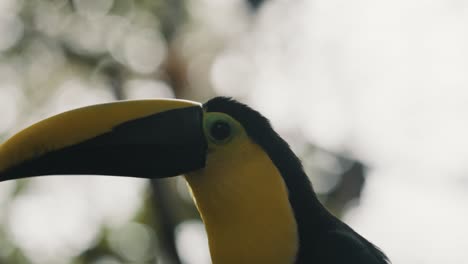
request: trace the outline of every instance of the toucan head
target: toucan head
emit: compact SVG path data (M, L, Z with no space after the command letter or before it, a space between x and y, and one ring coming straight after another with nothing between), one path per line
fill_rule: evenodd
M294 193L301 193L300 189L308 189L310 185L297 158L282 139L272 129L267 119L247 106L227 98L217 97L204 104L181 100L149 100L123 101L86 107L59 114L39 122L16 134L0 146L0 181L47 175L81 175L85 174L138 177L143 178L163 178L185 174L207 229L213 261L219 263L232 263L245 262L244 256L252 260L249 243L233 243L233 239L246 239L252 243L267 245L264 252L259 251L257 263L280 263L291 262L297 251L297 225L293 215L294 203L300 204L302 195L295 196L288 192L288 188L296 189Z
M239 119L249 118L249 111L223 111L224 103L233 101L223 97L218 97L205 104L183 100L165 99L121 101L84 107L59 114L41 121L19 132L0 146L0 181L46 175L72 175L81 174L124 176L146 178L163 178L193 172L204 168L211 153L218 153L216 161L233 157L236 150L247 156L246 142L248 138L246 130ZM264 118L250 121L250 123L269 122ZM260 133L268 137L266 132L252 130L250 134Z

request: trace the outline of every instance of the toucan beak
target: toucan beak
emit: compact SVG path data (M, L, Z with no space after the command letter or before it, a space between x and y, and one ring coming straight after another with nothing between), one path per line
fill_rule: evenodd
M126 176L148 178L158 178L174 176L202 168L205 164L207 145L203 130L203 109L199 103L180 100L139 100L135 101L126 101L90 106L63 113L44 120L29 127L15 135L0 146L0 181L43 175L84 174Z

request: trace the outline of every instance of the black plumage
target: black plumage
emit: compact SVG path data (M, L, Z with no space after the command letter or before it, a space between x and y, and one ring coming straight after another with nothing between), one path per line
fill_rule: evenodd
M289 191L289 200L293 209L299 231L299 251L295 263L334 264L385 264L390 262L383 252L330 213L326 209L319 201L305 172L299 159L293 152L288 145L273 129L269 121L258 112L245 105L227 97L216 97L203 104L206 112L221 112L227 114L242 124L249 137L267 153L281 174Z

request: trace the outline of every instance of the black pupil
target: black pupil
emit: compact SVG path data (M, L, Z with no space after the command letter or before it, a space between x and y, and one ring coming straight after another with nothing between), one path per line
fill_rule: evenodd
M227 139L230 135L231 131L229 124L223 121L216 121L211 127L210 131L211 135L215 140L219 140L219 141Z

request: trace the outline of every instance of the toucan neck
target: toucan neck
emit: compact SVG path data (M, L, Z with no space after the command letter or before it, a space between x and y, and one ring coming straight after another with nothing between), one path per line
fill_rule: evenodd
M300 160L294 153L286 142L273 131L269 138L258 136L255 137L257 143L265 150L283 178L288 190L290 204L293 210L298 229L300 245L298 254L298 258L302 261L311 259L313 254L311 251L315 248L320 248L321 236L341 223L320 203L314 191L309 178L304 171Z
M255 143L244 146L243 156L234 154L232 159L226 159L222 165L211 165L221 163L208 159L207 168L186 177L192 190L196 203L206 227L210 248L213 263L293 263L298 251L299 240L295 217L289 201L287 188L279 172L266 154Z
M323 234L336 227L340 223L320 202L314 191L312 186L299 161L295 154L291 151L287 157L278 161L274 156L272 157L282 176L289 191L289 200L294 212L299 234L299 238L300 244L297 258L301 260L301 263L309 263L308 261L313 259L314 253L311 251L316 248L320 248L321 238Z

